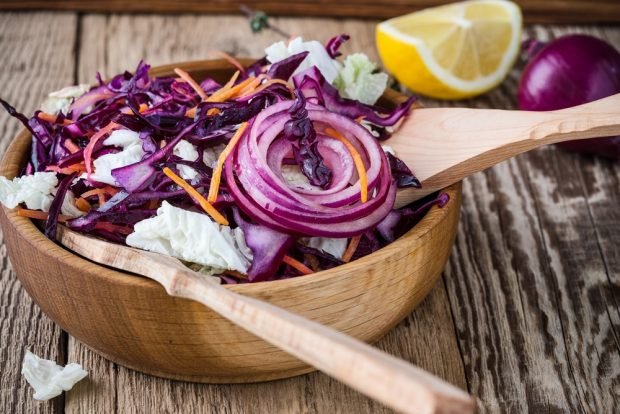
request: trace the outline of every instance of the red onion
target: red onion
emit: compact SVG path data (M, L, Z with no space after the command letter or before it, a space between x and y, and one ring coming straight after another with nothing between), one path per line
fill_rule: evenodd
M284 126L290 118L289 109L294 102L284 101L264 110L257 116L252 125L240 140L234 152L227 159L225 170L228 188L240 208L257 222L284 233L331 237L349 237L361 234L380 223L393 208L396 192L395 182L392 178L388 161L381 147L371 134L360 124L346 117L329 111L319 105L307 104L308 116L315 128L321 154L326 165L335 173L327 188L316 187L312 190L294 187L288 184L281 173L281 167L285 158L290 157L292 143L281 136ZM329 127L336 129L356 148L364 162L368 183L368 202L361 203L359 178L354 170L352 156L341 142L329 136L325 131Z
M521 77L517 96L519 109L538 111L555 110L578 105L603 98L620 92L620 53L604 41L588 35L575 34L561 37L538 49L527 65ZM559 145L568 150L590 153L620 160L620 137L603 138L568 142Z

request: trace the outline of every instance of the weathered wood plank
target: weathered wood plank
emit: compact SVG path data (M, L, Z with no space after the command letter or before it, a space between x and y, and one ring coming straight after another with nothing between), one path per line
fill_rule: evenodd
M299 412L388 412L385 408L364 397L322 374L316 373L292 379L260 384L240 385L208 385L183 383L151 377L114 365L95 354L76 341L70 340L69 345L69 360L80 362L91 371L90 379L77 385L66 400L66 411L73 413L116 410L120 412L263 412L276 413ZM92 80L97 70L108 76L128 68L133 68L142 57L154 65L176 61L206 58L211 50L218 49L240 56L260 56L265 45L279 39L277 35L267 32L257 36L252 35L246 21L239 17L93 16L84 16L81 23L82 31L78 70L80 82ZM461 387L466 386L462 363L454 334L454 327L445 288L441 283L420 307L378 344L381 349L413 362ZM353 40L348 50L373 51L372 59L378 58L374 51L373 24L360 21L342 21L322 19L284 19L277 19L277 24L288 31L305 36L325 40L335 33L346 32L352 35ZM221 27L234 28L225 31Z
M22 10L27 9L68 10L86 12L143 13L238 13L240 4L246 4L256 9L265 11L274 15L299 16L360 17L373 19L394 17L425 8L452 2L449 0L344 0L335 2L331 0L304 0L292 2L284 0L223 0L215 1L193 0L180 0L176 1L156 0L133 2L121 0L57 0L52 2L41 0L2 0L0 4L0 9L11 10ZM527 23L579 23L619 22L620 17L620 6L613 0L558 0L550 1L528 0L514 0L522 7Z
M620 327L618 316L618 200L620 193L618 164L563 152L555 148L545 148L516 158L466 180L461 223L455 248L446 272L446 278L470 391L479 397L481 412L618 412L620 366L617 333ZM516 86L520 70L519 66L498 90L466 104L481 107L514 107ZM553 28L535 27L528 31L543 40L563 33L588 31L580 27ZM620 28L589 30L620 47Z
M77 19L76 14L30 13L2 13L0 17L0 59L3 63L3 69L0 73L1 96L23 113L31 113L39 105L46 93L73 83L74 48ZM0 251L1 264L0 279L0 413L49 413L63 411L63 398L43 403L32 400L32 391L20 374L23 356L27 348L38 355L64 363L66 355L66 335L34 305L17 280L8 260L3 242ZM0 113L0 154L21 127L18 121L9 117L3 109Z

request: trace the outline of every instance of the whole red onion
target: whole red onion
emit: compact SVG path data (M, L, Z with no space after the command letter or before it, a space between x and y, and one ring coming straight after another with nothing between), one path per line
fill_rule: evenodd
M558 38L537 50L528 63L521 76L517 96L519 108L523 110L544 111L562 109L600 99L620 92L620 53L605 41L588 35L574 34ZM568 150L595 154L618 160L620 160L620 136L604 138L574 141L557 144Z

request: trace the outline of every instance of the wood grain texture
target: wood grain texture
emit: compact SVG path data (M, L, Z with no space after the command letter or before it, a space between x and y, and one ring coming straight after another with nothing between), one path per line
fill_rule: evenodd
M74 53L73 48L75 41L77 18L74 14L6 14L0 14L0 59L3 63L3 68L0 72L0 96L14 105L17 109L26 113L32 112L40 103L47 91L51 91L73 82ZM64 363L66 356L66 335L33 303L16 279L8 260L3 234L0 255L0 413L50 413L61 412L63 408L63 398L48 402L38 402L32 399L32 391L20 373L24 353L28 349L38 355ZM21 126L7 115L5 111L0 111L0 151L4 152L11 138Z
M403 207L416 200L517 155L550 144L580 139L597 138L620 135L620 93L599 100L574 107L555 111L539 112L493 109L451 108L419 108L403 121L396 132L386 143L395 150L401 160L411 167L423 186L419 189L413 188L402 189L397 192L396 207Z
M620 366L618 343L618 229L620 225L617 206L620 189L618 182L619 166L608 161L567 153L550 147L520 156L465 181L465 195L458 237L445 277L457 326L457 334L464 359L470 392L479 396L481 412L618 412L620 397ZM468 106L514 108L514 93L520 68L518 66L501 88L481 98L467 102ZM536 26L527 32L545 39L568 32L589 32L607 39L618 48L620 44L620 29L585 29L576 27L549 30Z
M140 13L239 13L239 4L245 4L257 10L263 10L270 14L277 15L315 16L377 18L387 18L402 15L413 11L452 2L450 0L343 0L335 2L330 0L304 0L291 2L284 0L223 0L215 1L193 0L179 0L175 1L157 0L130 2L122 0L56 0L52 1L38 0L0 0L0 9L11 10L65 10L87 12ZM614 0L551 0L547 1L531 0L514 0L522 7L527 23L587 23L616 22L620 21L620 4Z
M569 154L550 147L505 163L467 179L457 243L444 277L445 287L438 284L421 306L378 343L379 347L463 387L478 397L480 412L545 412L610 413L619 411L620 390L617 333L620 328L618 305L620 293L620 208L620 166L604 160ZM72 413L111 412L144 413L296 413L382 413L390 411L320 373L267 383L243 385L201 385L154 378L113 364L69 338L68 360L84 363L91 375L65 396L65 410ZM157 65L175 60L201 59L213 47L247 56L260 54L261 46L278 38L269 32L253 38L240 17L174 16L116 16L86 15L81 18L80 64L76 69L81 81L93 81L96 69L108 74L134 66L143 54ZM29 299L4 269L1 305L3 329L0 341L1 412L54 412L61 406L33 402L13 363L5 367L6 355L23 351L27 335L38 335L32 345L55 344L56 329L40 328L37 334L30 324L39 318L14 309L29 309ZM325 39L335 32L346 31L354 36L355 45L346 49L374 52L373 22L344 20L283 18L276 21L288 30ZM455 103L439 103L423 98L424 105L514 108L520 64L499 88L481 98ZM620 49L620 27L532 26L526 32L543 40L568 32L584 32L605 38ZM33 14L3 15L1 53L26 53L19 37L6 37L4 28L12 26L11 34L28 25ZM51 14L34 14L47 17L34 28L23 29L24 36L48 30L61 30ZM21 313L10 332L24 332L20 338L6 340L6 321ZM0 125L5 139L17 130L17 124L2 117ZM3 87L21 73L18 67L0 74ZM14 88L14 97L36 104L34 98L20 95L21 88ZM28 91L43 96L42 87ZM543 8L554 2L536 2ZM71 59L63 59L64 65L71 66Z

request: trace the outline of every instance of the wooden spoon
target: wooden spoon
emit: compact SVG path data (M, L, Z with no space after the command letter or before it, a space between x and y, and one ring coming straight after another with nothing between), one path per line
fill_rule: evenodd
M186 298L200 302L237 325L370 397L400 412L413 413L473 413L475 404L473 399L464 391L404 361L384 353L364 343L328 327L319 324L265 302L238 294L220 285L218 279L194 272L172 257L114 244L77 233L60 225L57 237L61 244L78 254L95 262L150 278L161 284L171 296Z
M620 93L603 99L578 106L556 111L540 112L459 108L415 108L391 138L386 142L411 169L422 184L422 189L402 189L397 194L396 207L401 207L413 201L463 179L468 176L524 152L549 144L573 140L620 135Z

